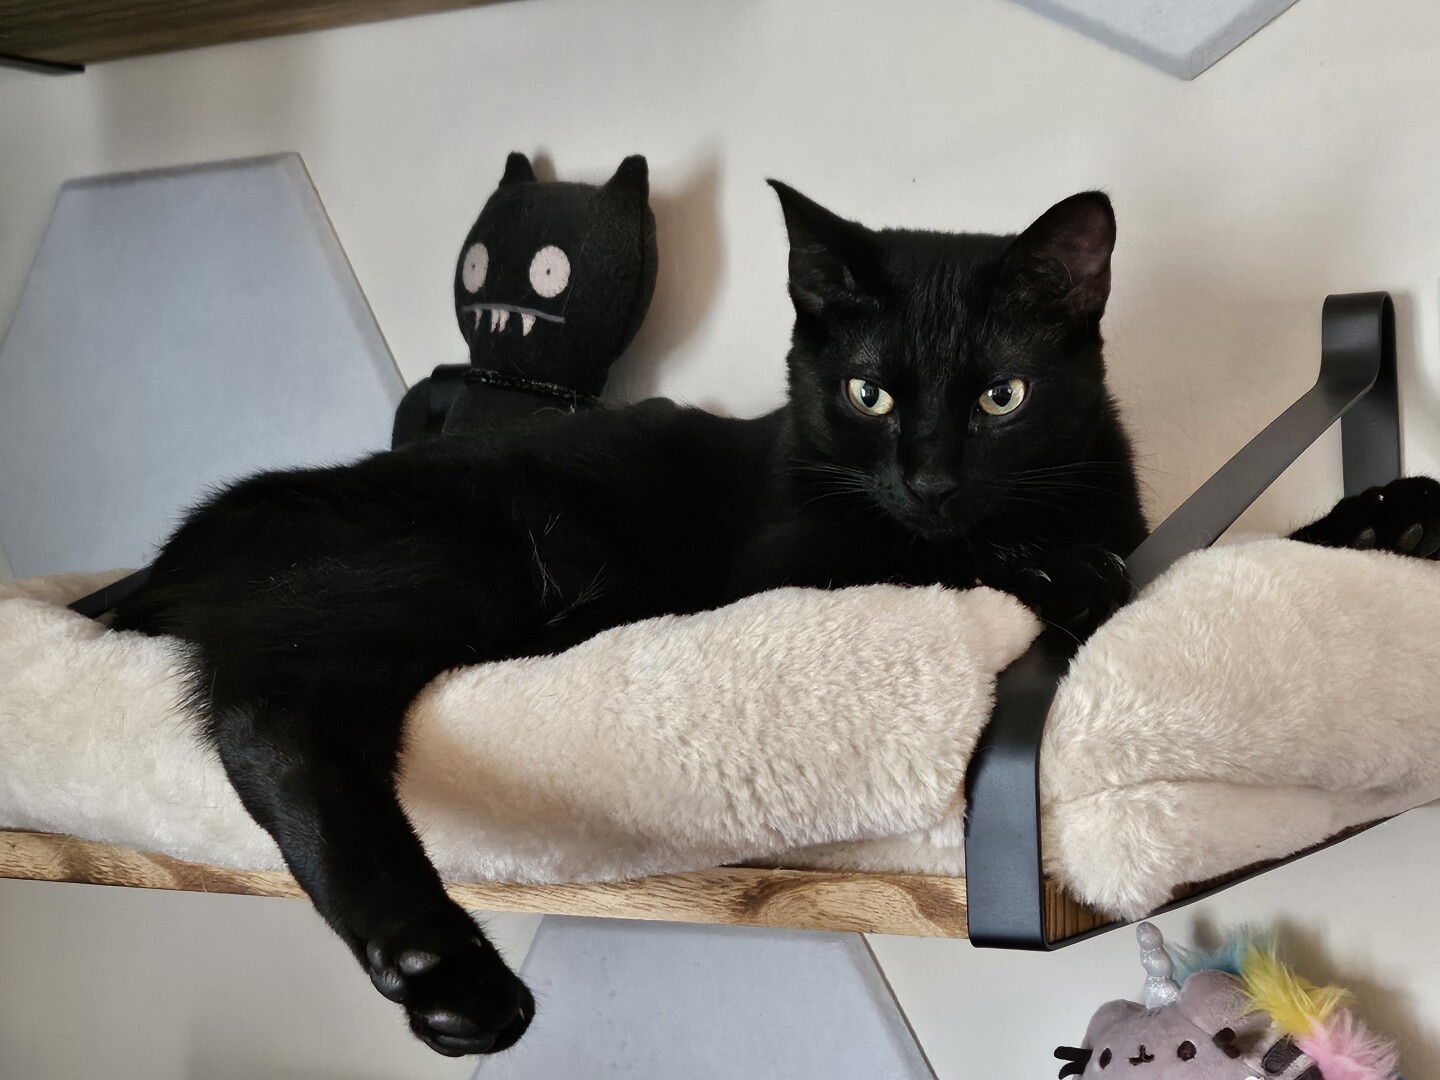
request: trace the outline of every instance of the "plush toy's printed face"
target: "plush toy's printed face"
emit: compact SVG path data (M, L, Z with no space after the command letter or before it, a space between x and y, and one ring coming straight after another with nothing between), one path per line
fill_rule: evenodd
M536 252L529 266L529 287L538 300L554 300L568 288L571 270L568 255L556 245L547 244ZM465 306L474 316L474 330L482 329L488 313L489 333L506 333L511 313L518 316L522 336L528 336L539 319L563 325L566 318L561 314L499 302L489 303L477 302ZM483 241L476 241L466 250L461 266L461 283L468 294L477 295L483 291L489 274L489 249Z
M609 366L632 337L649 302L655 271L653 218L648 207L648 179L644 158L628 157L610 181L600 186L560 182L538 182L524 156L512 153L499 188L486 203L459 253L454 282L456 313L475 366L597 395Z
M1061 1073L1089 1080L1316 1080L1323 1080L1315 1066L1287 1039L1281 1039L1265 1013L1251 1011L1237 979L1220 971L1201 971L1188 978L1175 1003L1151 1010L1131 1001L1113 1001L1101 1007L1092 1020L1083 1047L1058 1052L1070 1063Z

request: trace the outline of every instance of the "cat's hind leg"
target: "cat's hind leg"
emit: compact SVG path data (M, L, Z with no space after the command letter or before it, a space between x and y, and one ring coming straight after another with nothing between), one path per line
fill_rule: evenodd
M469 915L450 898L397 798L393 771L404 702L351 693L319 700L311 693L299 698L267 697L229 703L212 711L210 728L227 773L248 811L275 839L287 864L326 922L346 941L380 992L405 1008L412 1031L432 1049L449 1056L497 1052L515 1043L534 1017L534 1000Z

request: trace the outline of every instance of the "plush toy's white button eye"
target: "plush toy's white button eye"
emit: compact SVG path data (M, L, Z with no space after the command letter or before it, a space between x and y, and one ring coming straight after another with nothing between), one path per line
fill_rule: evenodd
M529 272L529 277L532 287L541 297L552 298L564 291L569 282L571 269L569 259L561 249L552 245L548 245L537 252L532 261Z
M461 274L462 284L468 292L474 293L484 286L488 270L488 251L484 243L476 243L467 250L464 257Z

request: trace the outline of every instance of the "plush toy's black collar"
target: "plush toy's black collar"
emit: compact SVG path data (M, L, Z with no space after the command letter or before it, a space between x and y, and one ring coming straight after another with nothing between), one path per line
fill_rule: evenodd
M558 384L529 379L519 376L480 368L472 367L463 375L466 386L481 384L506 390L523 392L533 395L558 399L566 404L571 410L598 407L600 403L598 398L592 395L581 393Z

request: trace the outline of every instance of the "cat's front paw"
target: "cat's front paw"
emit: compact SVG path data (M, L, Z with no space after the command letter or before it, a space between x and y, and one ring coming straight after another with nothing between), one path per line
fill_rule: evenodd
M1440 481L1428 477L1406 477L1341 500L1328 515L1292 534L1292 539L1333 547L1345 547L1363 550L1376 549L1427 559L1440 558Z
M1099 546L1085 546L1046 553L1024 564L1012 564L983 582L1011 593L1046 622L1058 626L1083 640L1130 598L1131 588L1123 558Z
M534 1000L530 992L473 924L466 929L457 919L415 920L365 943L364 960L373 984L383 995L405 1007L412 1032L435 1051L447 1056L494 1053L510 1047L522 1036L536 1013Z

